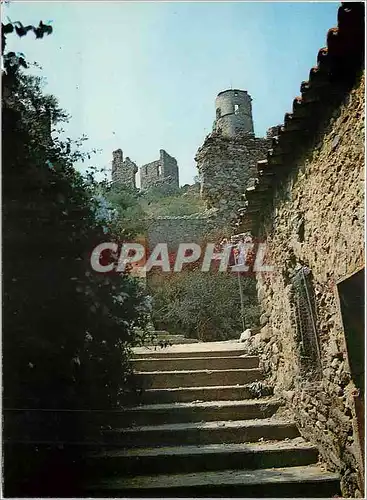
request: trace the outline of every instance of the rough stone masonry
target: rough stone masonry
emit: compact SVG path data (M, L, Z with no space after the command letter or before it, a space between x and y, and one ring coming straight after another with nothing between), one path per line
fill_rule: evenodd
M224 91L218 94L216 101L216 119L213 126L213 132L207 136L203 144L199 149L195 158L201 181L201 194L207 204L208 208L216 208L218 212L218 218L228 222L236 217L238 209L244 205L243 194L257 174L256 165L258 160L263 159L270 146L270 138L255 138L253 130L253 122L251 104L251 98L246 91L235 89Z
M138 169L137 165L128 158L127 156L124 162L123 157L123 153L121 149L119 149L113 152L112 171L112 182L118 184L126 186L134 189L136 188L136 184L135 180Z
M161 149L159 159L144 165L140 169L140 181L141 189L144 190L157 186L170 186L175 188L179 188L179 172L176 159L168 154L165 150Z
M261 354L262 366L275 388L275 393L285 397L303 436L318 446L323 460L340 473L343 497L363 497L364 482L362 417L358 408L363 407L363 388L352 375L353 352L348 351L346 339L349 334L343 322L337 284L364 268L364 101L365 89L363 76L341 106L335 110L327 127L307 154L298 158L289 176L269 195L273 198L259 212L265 214L258 234L267 242L268 259L275 268L275 272L258 276L258 295L262 311L260 322L263 329L247 342L249 348ZM314 325L310 324L304 331L300 319L298 290L295 284L297 275L304 269L311 270L312 287L308 289L311 313L314 317ZM316 351L312 353L312 342L305 335L312 336ZM361 342L355 349L363 349L363 342L355 338L354 342Z
M175 188L179 188L179 172L176 159L169 155L165 150L161 149L159 159L144 165L140 169L140 185L142 190L146 190L156 186L170 186ZM136 189L136 175L138 171L137 165L127 157L123 161L123 153L121 148L113 152L112 171L112 183Z

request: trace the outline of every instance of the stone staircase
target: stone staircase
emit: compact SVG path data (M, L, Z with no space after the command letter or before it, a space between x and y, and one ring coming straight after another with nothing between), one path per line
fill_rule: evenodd
M282 402L271 395L255 398L254 384L261 379L257 356L247 356L239 343L220 342L216 343L177 345L160 350L137 348L133 359L137 375L144 389L142 404L114 412L110 417L110 428L104 431L102 451L89 453L86 463L88 474L86 496L103 497L329 497L339 494L338 475L326 471L318 462L318 450L302 439L293 421L281 415Z

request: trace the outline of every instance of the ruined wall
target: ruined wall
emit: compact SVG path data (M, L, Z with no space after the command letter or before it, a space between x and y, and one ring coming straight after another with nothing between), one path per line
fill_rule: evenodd
M249 184L257 175L256 163L265 157L270 144L270 139L257 138L249 134L237 134L231 138L227 137L220 133L213 132L206 139L203 145L198 151L195 158L201 181L201 194L209 208L218 208L218 217L222 217L227 221L235 218L237 211L244 203L242 195Z
M281 125L277 125L277 126L270 127L267 131L266 136L266 138L271 138L277 136L279 127Z
M132 188L136 188L136 173L138 172L138 168L136 164L131 161L129 157L126 157L125 161L123 161L123 153L121 149L119 149L113 152L112 171L112 182L118 184L116 183Z
M164 150L160 150L160 157L159 159L144 165L140 169L140 181L141 189L145 190L155 186L167 185L179 188L179 175L177 161Z
M213 230L217 227L217 222L215 217L209 217L202 214L195 214L187 216L171 217L170 216L154 218L148 222L147 238L150 251L159 243L167 243L169 251L176 251L180 243L200 243L203 237L209 232Z
M261 333L252 338L250 343L260 349L263 369L271 378L277 393L286 396L302 434L313 443L317 444L323 458L331 468L340 471L343 496L361 496L358 475L362 473L355 403L356 390L351 374L337 291L335 283L364 266L364 79L349 96L341 108L335 112L329 127L312 152L299 163L283 189L278 189L274 199L274 208L265 221L269 260L275 267L274 272L258 276L258 294L262 310ZM291 279L299 265L307 266L312 270L316 319L316 330L320 351L320 376L308 378L302 370L302 360L300 356L300 339L297 332Z

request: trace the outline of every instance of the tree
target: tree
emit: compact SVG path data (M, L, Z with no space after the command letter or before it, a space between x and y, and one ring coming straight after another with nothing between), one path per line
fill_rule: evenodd
M201 271L205 252L200 257L196 262L184 265L180 273L153 271L148 281L153 299L153 321L157 327L180 333L205 341L224 340L238 337L243 330L241 314L241 304L238 277L237 273L219 271L219 261L213 261L210 270L206 272ZM245 275L240 277L244 298L244 318L246 327L253 327L258 325L259 313L255 282L254 278ZM217 251L220 251L220 243L224 237L229 236L224 228L211 231L203 237L200 248L206 248L208 242L217 242ZM175 251L170 258L175 262Z
M111 209L115 210L114 225L114 231L122 237L127 239L131 239L145 232L146 230L146 214L142 205L141 199L142 197L137 189L131 189L125 186L117 184L118 185L109 185L105 190L104 196Z
M28 445L19 449L14 443L14 438L33 441L82 441L85 437L85 423L78 411L66 420L64 409L110 408L122 405L124 395L133 383L129 361L130 348L136 341L135 326L144 330L147 319L145 292L138 282L126 274L99 274L91 271L90 254L97 244L107 239L118 241L120 235L113 233L111 221L96 216L101 207L96 184L90 176L85 178L74 169L74 162L85 157L78 149L85 137L75 141L51 135L57 125L69 118L59 107L56 97L44 95L41 79L25 75L26 62L22 56L6 53L4 57L3 90L3 156L2 160L3 188L3 388L5 419L5 435L9 442L5 450L5 490L7 496L74 496L76 486L72 480L76 468L74 451L62 452L55 446ZM40 38L46 26L40 23L41 32L14 22L13 30L3 25L3 49L7 33L15 32L20 36L32 31ZM56 409L55 413L34 412L21 412L16 420L9 408ZM64 452L62 462L67 470L62 478L59 474L60 454ZM37 415L31 423L28 415Z
M233 273L203 272L199 269L195 269L173 274L170 278L166 276L157 287L157 280L151 290L154 299L153 320L162 328L180 333L184 333L188 336L204 341L210 341L225 340L233 338L238 338L242 330L240 295L237 275ZM248 328L256 326L259 313L255 297L255 285L253 279L241 277L244 293L245 323Z

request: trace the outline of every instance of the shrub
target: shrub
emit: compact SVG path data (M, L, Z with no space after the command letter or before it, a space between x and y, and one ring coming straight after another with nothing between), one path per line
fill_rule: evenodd
M80 413L57 412L45 413L39 409L73 410L116 407L123 403L124 395L133 382L129 363L130 347L136 342L135 327L144 329L147 319L146 294L138 282L127 275L99 275L92 272L89 261L92 250L101 241L116 239L121 235L111 233L113 226L110 221L101 217L101 200L96 196L99 192L91 176L83 177L74 169L74 162L85 157L78 150L85 137L77 141L60 139L54 127L69 118L59 107L55 97L44 95L40 79L26 75L23 69L26 65L23 57L4 57L5 69L3 76L3 156L2 160L3 190L3 377L5 456L5 496L74 496L76 468L74 451L61 453L57 441L84 441L86 430ZM51 442L40 453L39 441ZM18 441L25 440L34 444L20 445ZM36 410L16 412L15 408ZM9 25L4 32L12 32Z
M154 322L162 328L179 333L183 333L191 337L204 341L225 340L238 337L242 331L241 308L238 278L236 274L229 273L203 272L197 269L184 271L172 275L172 277L160 280L160 284L155 282L151 290L154 299L153 316ZM257 325L258 309L255 299L255 285L253 279L241 277L241 282L244 293L244 317L246 328Z

